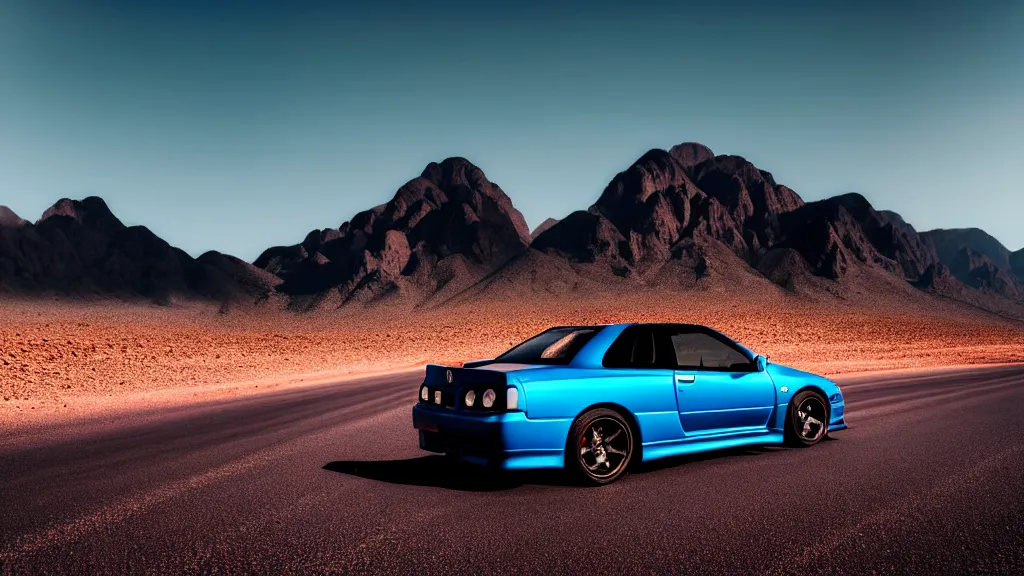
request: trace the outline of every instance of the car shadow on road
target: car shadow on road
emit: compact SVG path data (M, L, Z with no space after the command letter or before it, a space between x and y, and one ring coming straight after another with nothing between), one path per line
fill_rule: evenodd
M398 460L368 461L334 461L323 466L324 470L392 484L434 487L460 491L489 492L513 489L525 485L564 486L576 486L563 470L507 471L489 469L460 463L440 455L430 455L421 457ZM794 449L782 446L759 446L755 445L716 450L666 458L631 465L629 475L641 477L647 474L674 468L686 469L686 465L735 457L759 456ZM825 441L834 441L830 436Z
M453 490L480 492L508 490L527 484L556 485L565 485L569 483L561 471L544 471L514 472L489 469L461 464L439 455L432 455L401 460L369 461L335 461L322 466L325 470L393 484L436 487Z

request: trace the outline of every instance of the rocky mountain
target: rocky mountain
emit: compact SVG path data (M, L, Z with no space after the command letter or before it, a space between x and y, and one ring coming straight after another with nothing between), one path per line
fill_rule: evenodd
M988 256L968 247L963 247L955 256L950 266L951 273L967 285L1013 298L1019 297L1021 292L1016 280L1003 268L994 263Z
M840 279L853 262L876 266L910 280L918 280L927 268L938 261L933 249L899 215L892 212L882 213L876 211L862 195L851 193L811 203L783 216L780 225L782 233L776 246L798 250L819 275L834 279Z
M472 284L527 249L531 240L530 232L524 219L501 188L488 180L482 170L463 158L449 158L440 163L430 163L420 175L403 185L389 202L356 215L336 229L314 230L299 244L268 249L255 262L256 266L280 277L283 281L278 290L292 297L299 306L319 305L326 299L336 299L338 304L375 301L388 296L403 296L411 302L423 302L433 297L456 292Z
M0 228L19 228L29 223L20 217L6 206L0 205Z
M966 228L962 229L939 229L922 232L923 236L934 245L938 257L949 266L964 248L968 248L986 257L997 266L1004 270L1010 270L1010 251L995 238L979 228Z
M238 259L212 252L195 259L164 241L143 226L125 226L99 197L88 197L81 201L62 199L45 211L35 225L16 217L8 210L0 211L0 287L7 291L28 294L52 293L57 295L141 297L164 303L176 297L211 299L227 303L266 298L278 279Z
M680 263L698 278L714 267L712 261L727 252L749 265L751 273L759 273L777 283L792 287L793 276L807 272L826 279L841 280L853 264L875 267L904 279L918 280L928 267L938 261L932 248L897 213L876 211L862 195L850 194L806 204L795 191L775 181L773 175L738 156L716 155L707 147L694 143L684 143L665 150L650 150L612 180L589 210L575 212L534 239L533 248L549 254L560 254L578 263L604 263L618 276L644 277L670 263Z
M703 266L703 247L712 241L722 244L745 259L753 260L763 247L774 242L778 233L779 215L802 206L803 202L795 192L775 182L770 173L762 172L739 156L714 156L710 150L698 144L688 143L666 150L651 150L624 171L615 176L595 203L588 210L574 212L536 238L533 245L537 250L559 253L579 262L605 261L620 275L642 275L672 259L688 260L697 270Z
M611 290L783 290L813 297L929 292L1008 316L1024 316L1024 250L1012 253L980 229L918 231L895 212L876 209L864 196L852 193L810 202L741 156L714 154L708 147L692 142L647 152L611 180L591 206L559 220L548 219L532 232L505 192L467 159L456 157L428 165L419 176L405 183L388 202L357 214L337 228L313 230L298 244L268 248L252 264L212 251L194 259L141 226L126 227L99 198L57 201L34 225L0 206L0 289L8 292L140 297L166 303L178 296L230 302L284 302L298 310L359 304L438 305L458 298L490 298L492 302L533 293L546 297Z
M965 229L937 229L922 233L922 237L934 246L937 256L951 271L952 275L968 286L1014 299L1020 298L1024 293L1024 260L1021 256L1024 250L1012 253L996 239L982 230L975 228Z

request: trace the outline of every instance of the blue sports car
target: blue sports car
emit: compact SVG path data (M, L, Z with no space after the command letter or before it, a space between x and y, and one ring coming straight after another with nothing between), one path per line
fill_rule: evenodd
M845 428L843 395L834 381L773 363L709 327L684 324L620 324L616 325L553 327L523 342L494 359L469 362L460 367L429 365L412 415L422 449L447 454L465 462L508 469L566 468L586 483L601 485L617 480L633 462L744 445L786 444L801 447L816 444L830 432Z

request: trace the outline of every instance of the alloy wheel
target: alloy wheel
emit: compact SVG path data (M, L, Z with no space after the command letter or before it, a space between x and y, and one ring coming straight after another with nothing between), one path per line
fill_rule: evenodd
M824 405L818 397L811 396L801 402L795 414L797 420L796 425L797 432L804 441L808 443L814 443L821 439L827 431L827 411Z
M622 422L610 417L600 417L590 422L583 430L578 440L578 456L583 469L596 480L601 480L613 477L620 473L629 460L629 455L632 445L632 439L629 427Z

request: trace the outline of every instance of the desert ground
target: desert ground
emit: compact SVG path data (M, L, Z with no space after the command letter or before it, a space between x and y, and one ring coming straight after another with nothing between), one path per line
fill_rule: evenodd
M763 300L712 292L675 293L637 292L589 297L586 302L536 299L485 304L468 302L431 309L378 308L306 313L261 309L220 312L217 306L181 302L166 306L127 302L7 301L0 303L0 423L90 415L105 411L240 395L355 375L491 357L551 325L637 321L694 322L713 326L776 362L829 375L868 371L1024 361L1024 324L936 298L866 302L809 299L770 293Z

